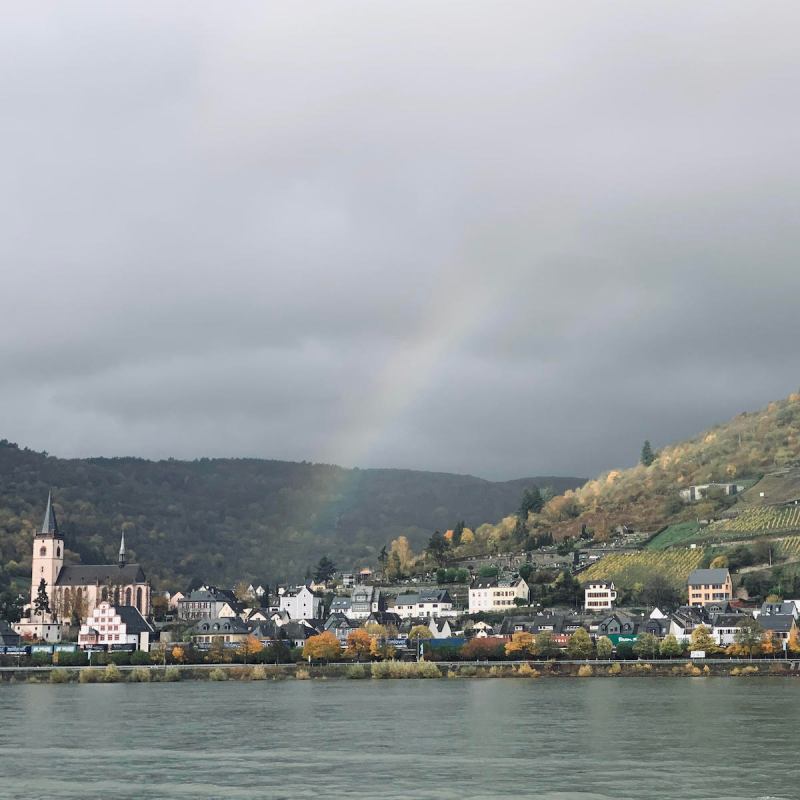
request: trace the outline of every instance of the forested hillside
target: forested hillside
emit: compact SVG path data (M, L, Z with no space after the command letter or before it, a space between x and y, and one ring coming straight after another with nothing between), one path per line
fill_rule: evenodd
M641 462L633 468L609 471L575 489L569 489L561 495L529 504L528 513L508 516L496 524L479 527L472 542L461 551L487 552L535 546L536 538L546 533L557 540L591 534L596 541L607 539L616 526L625 525L636 530L654 531L666 525L715 518L727 511L734 513L759 504L782 502L800 496L800 480L796 468L800 463L800 392L758 411L744 413L689 440L665 447L656 452L644 447ZM706 484L712 482L736 482L746 489L742 496L726 497L720 490L711 490L701 502L686 504L680 500L679 490L694 484ZM740 525L750 518L745 514Z
M504 516L517 508L525 488L535 484L559 491L581 484L581 479L546 477L495 483L470 476L405 470L352 470L328 465L247 459L203 459L191 462L171 460L156 462L131 458L70 460L51 457L2 440L0 444L0 590L12 583L21 587L29 582L32 532L41 522L48 491L52 488L61 526L65 534L68 558L86 563L114 562L121 530L125 530L130 559L142 562L155 586L179 589L195 579L230 584L239 579L267 581L302 579L308 566L327 553L344 570L360 564L375 564L381 547L397 536L406 535L413 546L422 547L434 529L451 527L460 519L473 526Z

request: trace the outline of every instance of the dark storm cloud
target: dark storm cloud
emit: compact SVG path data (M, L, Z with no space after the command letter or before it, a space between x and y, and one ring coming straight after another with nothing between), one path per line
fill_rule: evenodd
M551 472L587 474L632 462L645 436L661 445L789 392L798 386L799 107L796 5L725 4L443 3L208 4L198 3L9 7L0 34L1 273L0 353L2 436L59 454L244 455L462 471L495 477Z

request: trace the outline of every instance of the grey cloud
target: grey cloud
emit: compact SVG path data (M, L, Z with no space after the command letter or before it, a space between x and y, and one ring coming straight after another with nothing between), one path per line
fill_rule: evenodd
M158 5L48 4L10 9L0 30L0 164L2 168L0 260L0 435L59 454L243 455L463 471L495 478L553 472L584 474L633 462L645 436L662 445L797 388L798 202L797 6L736 3L613 4L339 3L289 7L176 2Z

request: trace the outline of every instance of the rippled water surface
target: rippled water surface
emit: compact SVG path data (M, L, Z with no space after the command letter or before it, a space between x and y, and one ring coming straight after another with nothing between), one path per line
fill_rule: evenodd
M0 685L0 798L196 798L471 798L525 797L592 800L611 798L800 798L796 747L800 730L800 682L789 679L526 679L425 681L311 681L88 685Z

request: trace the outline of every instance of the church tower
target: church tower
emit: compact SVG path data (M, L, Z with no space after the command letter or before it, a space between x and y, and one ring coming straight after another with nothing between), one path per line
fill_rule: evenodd
M41 580L45 580L46 588L52 612L54 601L54 589L58 575L64 564L64 541L59 529L52 501L52 493L49 493L46 510L41 531L34 535L33 548L31 594L31 617L34 617L33 609L38 593ZM45 614L42 621L49 621L52 617Z

